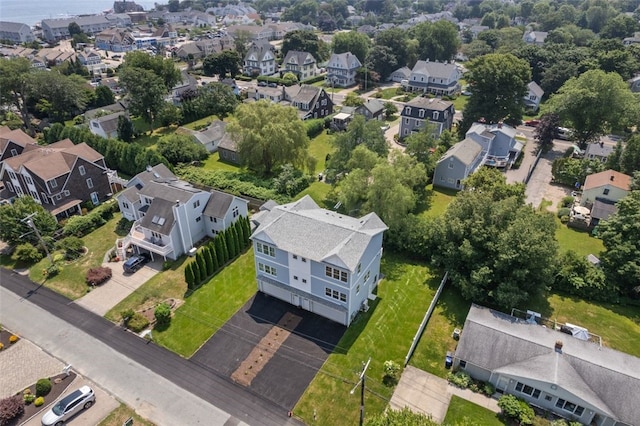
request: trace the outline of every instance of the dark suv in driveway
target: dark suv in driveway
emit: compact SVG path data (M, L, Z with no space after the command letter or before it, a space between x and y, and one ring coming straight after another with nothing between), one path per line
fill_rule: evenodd
M134 273L150 260L150 256L145 253L135 255L131 257L124 262L123 267L125 273Z

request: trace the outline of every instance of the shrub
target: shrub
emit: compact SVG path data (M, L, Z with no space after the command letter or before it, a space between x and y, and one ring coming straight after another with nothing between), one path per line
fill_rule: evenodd
M137 333L142 331L149 326L149 322L146 317L139 313L134 313L129 319L126 323L127 328Z
M560 220L562 224L566 224L568 223L570 219L568 215L564 215L566 216L562 216L561 215Z
M26 405L28 405L32 403L36 398L36 396L32 394L30 392L28 393L24 393L23 396L23 400Z
M16 343L19 339L20 338L16 335L11 335L9 339L10 343Z
M56 248L60 250L64 250L66 258L70 260L78 258L83 252L84 248L84 244L83 240L74 236L70 236L63 239L56 244Z
M324 119L312 119L310 120L306 120L304 124L305 124L306 131L308 138L313 138L318 135L322 133L324 129Z
M447 380L454 385L460 388L464 389L468 388L471 382L471 377L466 373L462 371L455 372L457 373L450 372L447 376Z
M86 275L86 281L88 285L94 286L99 285L103 283L112 277L112 270L108 267L103 267L102 266L98 267L89 269Z
M502 395L497 404L506 416L516 420L522 425L531 425L535 416L534 410L529 406L527 402L512 395Z
M131 318L132 318L135 313L133 310L129 308L121 312L121 316L122 320L125 324L126 325Z
M496 390L494 385L488 382L487 381L484 385L482 390L484 394L485 394L488 396L492 396L495 392Z
M560 204L561 207L567 207L567 208L572 206L574 202L574 197L572 196L567 196L563 198Z
M37 381L35 386L36 392L36 396L45 396L51 391L52 385L50 379L46 378L42 378Z
M21 415L24 411L24 402L20 395L15 395L10 397L0 400L0 425L5 425L15 418Z
M401 370L401 366L396 362L392 360L386 360L383 365L385 376L394 381L398 379L399 374Z
M13 260L36 264L38 262L43 258L43 254L34 246L30 243L25 243L17 245L12 255Z
M39 397L35 399L34 404L37 407L39 407L43 405L45 401L46 400L42 397Z
M571 208L564 207L562 208L560 208L557 213L558 218L562 218L564 216L569 216L571 210L569 209Z
M171 308L167 303L163 302L156 307L154 314L156 321L158 325L165 325L170 323L171 319Z
M4 349L4 344L2 343L0 343L0 351Z
M472 382L469 387L469 388L472 392L477 393L480 391L479 385L475 382Z

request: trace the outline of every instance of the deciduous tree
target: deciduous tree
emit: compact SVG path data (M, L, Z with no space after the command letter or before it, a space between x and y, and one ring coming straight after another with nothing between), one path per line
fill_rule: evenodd
M162 79L152 71L143 68L131 67L126 67L119 73L120 82L127 91L130 102L129 107L130 111L134 114L143 117L147 123L152 123L154 117L156 117L164 104L164 97L167 91Z
M232 138L236 141L240 157L245 165L249 168L264 175L270 175L275 167L289 163L299 168L303 166L308 156L309 139L302 121L299 117L295 108L272 103L262 100L251 104L242 104L237 108L234 121L229 123L227 129Z
M194 161L203 160L207 158L209 154L205 147L198 142L194 141L190 135L170 134L160 138L157 148L158 152L166 158L171 164L186 163Z
M357 57L361 64L365 64L366 57L371 44L369 37L365 34L354 31L349 32L343 32L335 34L332 41L334 53L338 54L348 52L350 52Z
M47 211L31 197L28 196L19 197L11 204L5 204L0 206L0 239L10 245L14 245L24 242L30 242L37 247L40 243L33 230L24 219L35 212L35 214L31 219L41 235L45 239L51 236L58 227L55 217Z

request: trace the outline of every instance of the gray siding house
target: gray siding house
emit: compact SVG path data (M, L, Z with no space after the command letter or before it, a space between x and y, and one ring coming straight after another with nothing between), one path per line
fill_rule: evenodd
M406 103L401 112L401 119L399 131L399 136L401 140L414 132L418 132L425 127L426 123L430 123L434 128L434 134L437 138L445 130L450 130L452 126L455 112L454 106L452 102L434 98L417 97Z
M330 86L343 87L349 87L356 84L356 77L357 71L362 65L358 58L350 52L338 54L333 53L329 60L327 66L326 84Z
M532 404L551 411L568 420L596 426L624 426L637 425L640 418L640 405L637 400L640 387L640 358L610 349L592 341L587 340L540 325L535 318L522 319L473 304L468 314L454 357L453 368L464 370L476 379L491 382L499 392L513 394Z
M382 236L387 227L374 212L360 218L355 218L321 208L308 195L297 201L283 205L267 202L252 219L258 225L251 237L254 246L256 275L258 290L262 292L344 325L349 326L359 311L368 309L368 299L375 299L374 291L380 278L380 262L382 254Z
M16 44L27 43L33 42L35 38L30 27L23 23L0 21L0 40L8 40Z
M425 93L431 93L437 95L450 95L460 91L459 81L462 75L461 71L455 63L432 62L428 60L419 60L414 66L407 82L402 84L410 91L419 91Z
M462 141L457 143L448 150L438 162L435 169L433 181L434 186L438 186L453 189L459 190L463 188L462 181L475 171L482 163L483 157L483 153L481 145L471 139L467 138Z

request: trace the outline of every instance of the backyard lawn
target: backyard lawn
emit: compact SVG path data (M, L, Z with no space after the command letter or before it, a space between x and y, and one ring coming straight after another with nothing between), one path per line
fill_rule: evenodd
M468 401L455 395L453 395L445 418L443 424L448 425L473 423L484 426L502 426L506 424L498 417L498 414L478 405Z
M601 252L605 250L601 239L596 238L590 235L590 233L586 231L582 231L571 228L564 224L563 225L557 217L556 222L558 226L556 232L556 239L558 240L560 251L567 251L572 250L581 255L586 256L589 254L597 255Z
M355 385L363 363L371 356L371 364L367 373L366 413L371 414L379 413L384 410L393 392L393 387L383 384L383 364L387 359L402 364L415 333L439 283L440 277L434 276L425 264L409 261L388 251L382 260L381 271L385 275L378 288L378 299L370 304L368 313L361 313L347 331L320 371L316 376L295 408L295 415L300 417L308 424L356 424L359 414L359 396L357 392L350 396L349 392Z
M317 160L316 170L318 173L323 172L325 168L326 156L334 151L333 140L335 136L325 133L327 132L323 132L317 136L310 141L309 150L309 155Z
M423 216L432 218L440 216L444 213L447 207L455 197L456 191L440 188L433 188L433 184L427 187L428 205L428 209L421 213Z
M43 282L45 286L73 300L74 300L86 294L89 288L85 281L86 272L91 268L101 265L107 252L111 249L115 247L115 242L118 236L115 232L116 226L121 217L120 213L116 213L113 218L104 225L82 238L85 246L88 250L88 253L78 259L67 263L63 263L59 274ZM45 257L38 263L31 267L29 275L30 279L37 283L41 283L43 279L42 271L47 268L49 264L49 260Z
M223 269L210 280L186 298L183 305L177 309L169 327L165 331L154 330L153 337L156 342L181 355L188 358L237 312L257 291L255 274L253 250L249 250Z
M204 170L218 170L235 172L242 170L239 166L229 163L222 161L219 156L219 152L216 152L209 155L207 159L202 162Z

